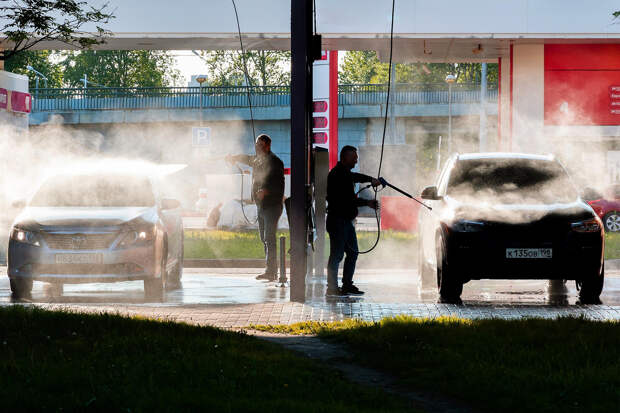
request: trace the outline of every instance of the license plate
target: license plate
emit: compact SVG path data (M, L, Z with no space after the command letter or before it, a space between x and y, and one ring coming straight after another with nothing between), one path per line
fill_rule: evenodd
M55 254L55 260L56 264L101 264L103 261L103 255L96 253L78 253L74 254Z
M506 259L552 259L552 248L506 248Z

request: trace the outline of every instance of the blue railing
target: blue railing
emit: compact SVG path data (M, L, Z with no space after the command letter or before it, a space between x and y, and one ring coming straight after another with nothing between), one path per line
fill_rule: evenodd
M160 109L235 108L248 106L247 87L179 87L157 88L87 88L33 89L33 112L56 112L90 110ZM396 104L447 104L449 96L447 84L395 84L392 90L392 102ZM362 84L358 85L339 85L339 105L376 105L385 103L387 89L387 85L377 84ZM290 86L260 86L251 88L251 98L253 106L259 107L290 106ZM474 103L480 101L480 86L475 84L455 84L452 89L452 103ZM487 93L487 100L497 101L497 89L492 84Z

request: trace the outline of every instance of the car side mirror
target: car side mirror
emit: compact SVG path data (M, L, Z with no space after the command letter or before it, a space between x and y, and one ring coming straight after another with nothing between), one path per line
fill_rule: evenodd
M436 186L429 186L424 189L421 194L421 198L423 199L430 200L440 200L444 197L442 197L438 195L438 191Z
M161 209L164 210L169 210L179 208L181 204L179 200L173 199L162 199L161 205Z
M26 201L24 200L16 200L11 203L11 207L17 209L22 209L26 207Z

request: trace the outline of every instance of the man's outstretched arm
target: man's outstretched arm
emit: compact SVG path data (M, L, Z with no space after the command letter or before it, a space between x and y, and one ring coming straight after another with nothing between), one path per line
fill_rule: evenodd
M379 186L381 182L377 179L367 175L353 172L352 174L353 178L353 181L357 183L371 183L373 187Z
M242 163L251 166L254 160L255 156L242 154L234 155L228 154L225 159L226 161L227 162L231 164L236 163Z

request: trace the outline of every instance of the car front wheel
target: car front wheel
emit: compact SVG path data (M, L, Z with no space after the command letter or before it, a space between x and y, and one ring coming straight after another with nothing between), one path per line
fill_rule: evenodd
M144 290L146 298L159 300L163 299L163 294L165 290L166 286L166 277L167 273L166 268L166 255L165 250L162 256L162 261L160 265L160 273L158 277L154 277L144 280Z
M168 275L167 282L167 286L165 286L169 289L175 289L181 287L181 282L183 270L183 266L184 248L182 243L181 246L181 250L178 257L177 256L177 261L175 265Z
M441 301L449 303L460 303L461 301L460 297L463 289L463 283L450 268L446 250L441 238L439 238L437 244L437 284L439 291Z
M612 211L608 213L603 217L603 221L605 228L605 230L609 232L616 232L620 231L620 214L616 211Z
M15 278L10 278L10 286L12 293L15 298L19 298L30 297L33 286L33 282L31 279Z

